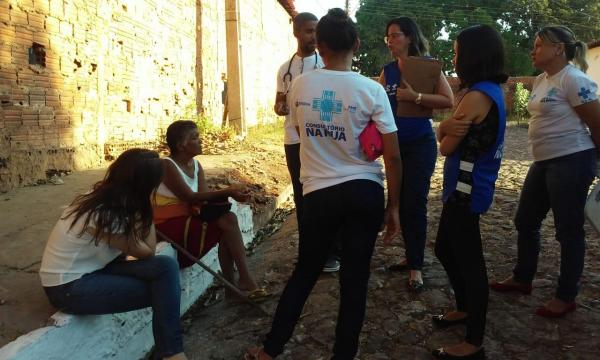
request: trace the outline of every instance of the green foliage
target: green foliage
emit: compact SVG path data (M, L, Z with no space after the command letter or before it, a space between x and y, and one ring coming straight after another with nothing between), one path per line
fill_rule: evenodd
M524 86L522 82L518 82L515 87L515 91L513 95L513 114L517 121L518 124L528 116L527 106L528 102L530 93Z
M551 24L560 24L568 26L573 30L579 39L585 42L600 38L600 28L596 20L600 18L600 2L585 0L361 0L360 7L356 13L357 25L361 41L361 47L356 55L355 68L366 76L378 76L383 66L392 59L383 38L387 21L394 17L407 16L416 21L429 41L431 55L443 61L446 73L452 72L453 40L462 29L475 24L487 24L497 28L505 41L506 55L506 72L512 76L526 76L536 74L529 57L536 31L543 26Z

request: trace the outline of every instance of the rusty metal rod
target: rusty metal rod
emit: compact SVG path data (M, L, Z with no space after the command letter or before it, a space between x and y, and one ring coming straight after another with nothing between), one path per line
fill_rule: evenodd
M225 285L225 287L232 291L239 296L246 302L258 309L262 313L267 316L271 315L261 306L255 302L251 299L233 284L227 280L221 275L213 270L199 259L193 255L187 250L180 245L173 241L168 237L158 230L156 230L156 234L164 240L169 243L188 258L193 261L207 271Z

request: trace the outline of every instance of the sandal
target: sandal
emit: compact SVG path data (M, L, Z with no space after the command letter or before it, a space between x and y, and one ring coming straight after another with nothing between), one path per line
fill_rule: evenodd
M253 301L256 302L260 302L265 300L269 298L272 294L268 292L265 288L258 288L248 292L247 297L248 299Z

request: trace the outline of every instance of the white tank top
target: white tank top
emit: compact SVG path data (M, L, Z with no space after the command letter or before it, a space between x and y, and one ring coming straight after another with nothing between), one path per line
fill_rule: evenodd
M188 186L193 192L198 192L198 161L194 158L194 175L195 176L191 177L184 172L174 160L169 157L163 158L172 162L180 173L181 177ZM169 188L168 188L162 181L157 190L157 194L161 195L166 197L177 198Z

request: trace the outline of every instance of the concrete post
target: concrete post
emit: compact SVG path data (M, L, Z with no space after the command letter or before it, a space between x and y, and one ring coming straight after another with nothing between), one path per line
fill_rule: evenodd
M242 135L246 132L243 84L242 58L240 35L239 12L239 0L225 0L225 7L227 61L228 95L228 100L229 124L234 127L238 134Z

